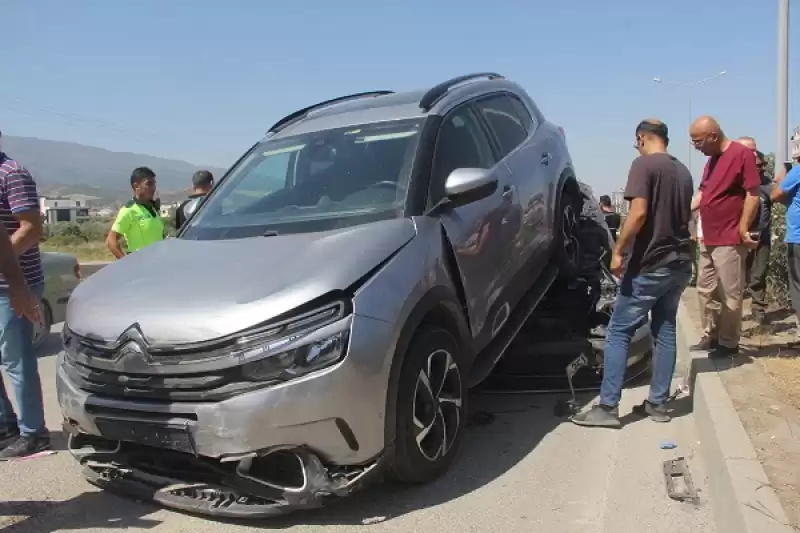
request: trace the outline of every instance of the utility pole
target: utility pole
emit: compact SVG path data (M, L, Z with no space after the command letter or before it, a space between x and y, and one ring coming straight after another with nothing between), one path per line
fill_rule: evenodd
M777 128L775 157L776 169L776 174L780 172L778 165L788 160L788 87L789 83L788 79L789 57L788 43L789 35L789 0L778 0L778 33L777 68Z

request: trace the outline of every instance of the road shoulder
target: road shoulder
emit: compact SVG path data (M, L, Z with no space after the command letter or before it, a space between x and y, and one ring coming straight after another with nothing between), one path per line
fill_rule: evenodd
M710 487L717 515L717 530L733 533L765 533L798 530L798 516L800 509L800 458L797 437L800 433L797 424L797 412L778 392L759 364L754 363L753 346L743 346L743 354L735 359L713 363L702 353L692 353L692 370L695 414L705 459L709 472ZM700 338L698 305L695 291L691 289L685 293L679 316L680 340L685 350Z

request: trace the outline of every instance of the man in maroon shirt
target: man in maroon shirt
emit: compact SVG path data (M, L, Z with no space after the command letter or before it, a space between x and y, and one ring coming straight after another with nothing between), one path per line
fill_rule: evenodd
M741 331L742 303L745 286L747 253L758 245L750 236L750 228L759 208L759 189L761 182L753 151L740 143L729 140L713 118L705 116L695 120L690 129L690 137L694 148L709 156L698 191L699 207L703 238L700 248L698 288L704 337L692 350L710 351L710 357L731 356L737 354Z

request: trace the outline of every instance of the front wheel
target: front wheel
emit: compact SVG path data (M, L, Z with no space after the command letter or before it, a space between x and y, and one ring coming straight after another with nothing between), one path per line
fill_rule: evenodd
M389 472L395 480L407 483L423 483L431 481L445 472L453 461L462 437L466 420L467 392L462 358L457 341L451 333L441 328L423 326L416 334L410 345L401 373L396 407L397 411L396 444Z
M555 250L555 257L560 273L564 276L573 277L580 272L581 248L578 236L579 232L582 201L579 196L563 191L559 204L559 208L556 213Z

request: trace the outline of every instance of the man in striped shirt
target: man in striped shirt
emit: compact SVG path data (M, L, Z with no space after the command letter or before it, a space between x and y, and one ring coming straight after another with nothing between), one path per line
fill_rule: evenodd
M33 323L27 318L18 316L12 306L8 284L5 277L0 277L0 356L15 395L19 410L18 417L13 409L4 386L0 388L0 461L33 455L50 449L50 441L44 418L42 392L37 360L33 346ZM14 253L18 256L28 287L40 300L44 289L44 279L38 246L42 233L42 226L36 184L28 171L0 150L0 221L9 235Z

